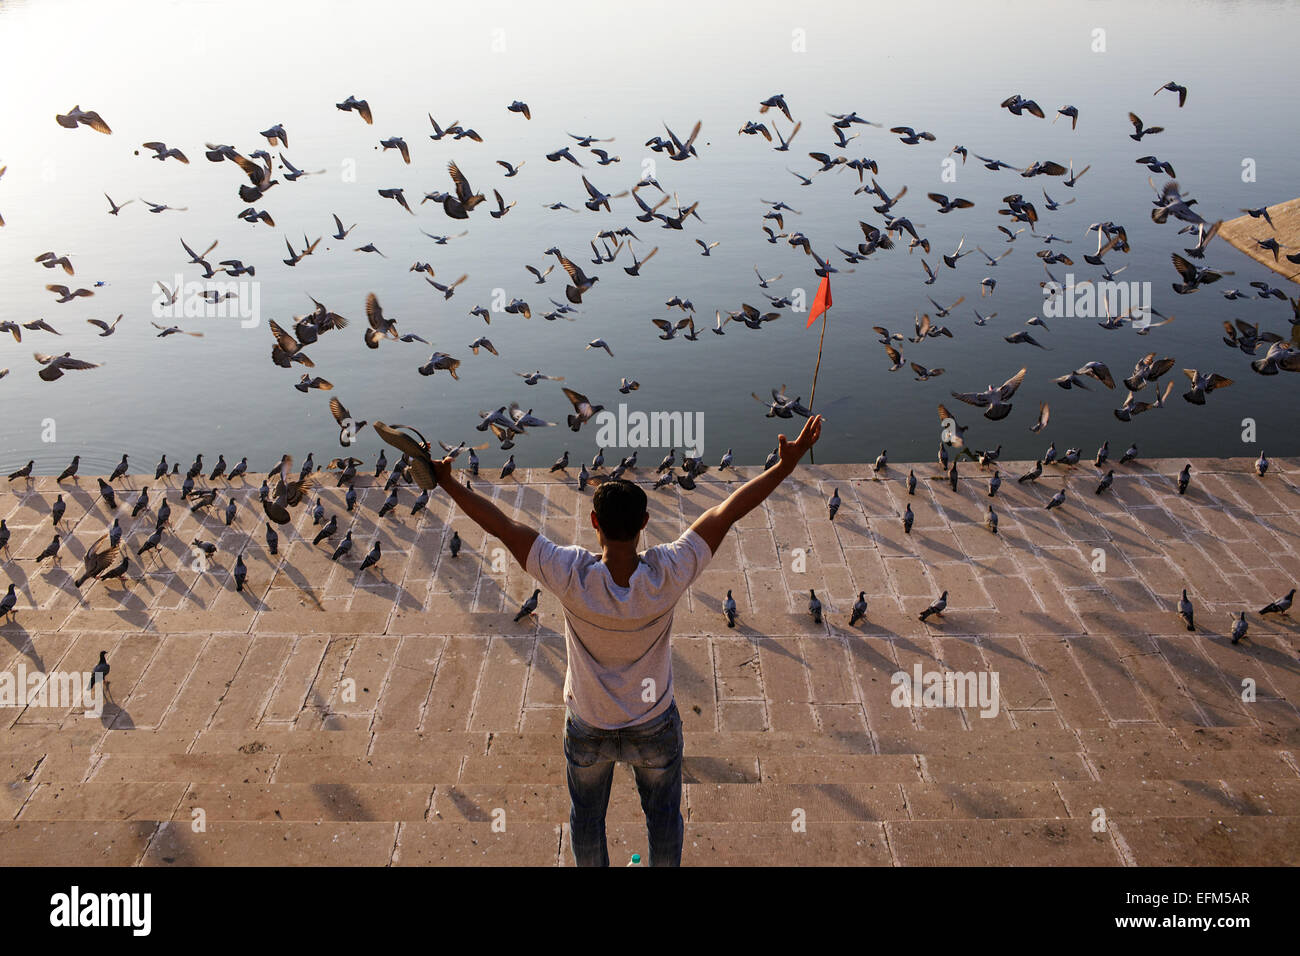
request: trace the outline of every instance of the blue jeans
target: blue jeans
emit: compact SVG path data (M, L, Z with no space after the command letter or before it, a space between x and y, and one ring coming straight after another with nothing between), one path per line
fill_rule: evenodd
M577 866L609 866L605 819L616 761L632 765L647 825L649 866L680 866L685 829L681 815L683 734L680 715L674 701L665 713L644 723L619 730L607 730L590 726L566 710L564 742L571 807L570 824L573 855Z

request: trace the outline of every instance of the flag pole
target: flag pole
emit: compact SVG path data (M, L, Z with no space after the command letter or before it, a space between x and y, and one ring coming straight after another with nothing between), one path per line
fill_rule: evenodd
M817 382L821 363L824 340L829 311L829 306L821 314L822 321L818 353L810 395L809 410L811 415L813 410ZM815 464L815 450L810 448L810 464Z

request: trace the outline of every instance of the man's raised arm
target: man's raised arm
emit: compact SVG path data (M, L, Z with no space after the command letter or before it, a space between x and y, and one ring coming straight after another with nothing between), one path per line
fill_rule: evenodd
M440 486L467 516L491 535L499 539L525 570L528 555L538 534L536 530L510 518L487 498L458 483L452 475L452 458L433 461L433 470Z
M822 420L820 414L809 418L795 442L788 442L783 434L778 438L779 461L759 475L751 479L730 495L726 500L705 512L693 524L691 529L701 536L715 555L728 531L736 521L763 502L794 469L807 450L813 446L820 436Z

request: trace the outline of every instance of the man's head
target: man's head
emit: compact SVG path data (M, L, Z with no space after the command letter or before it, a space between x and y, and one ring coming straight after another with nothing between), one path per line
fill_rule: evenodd
M596 490L593 497L593 523L604 539L619 542L635 541L648 520L647 497L643 489L628 480L616 479L603 482Z

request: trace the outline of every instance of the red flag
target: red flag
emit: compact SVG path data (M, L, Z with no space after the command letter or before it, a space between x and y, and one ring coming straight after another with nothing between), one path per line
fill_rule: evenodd
M829 280L829 275L823 277L810 311L806 327L811 327L818 317L832 306L832 301Z

